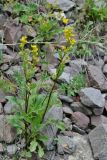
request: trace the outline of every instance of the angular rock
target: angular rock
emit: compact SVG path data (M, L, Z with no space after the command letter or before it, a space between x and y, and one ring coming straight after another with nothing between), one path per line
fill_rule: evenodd
M67 107L63 107L63 111L65 114L72 115L73 113L74 112L70 109L72 108L70 108L66 106Z
M0 104L0 114L3 113L3 107L1 103Z
M92 88L93 87L88 87L90 88L81 89L79 94L80 96L81 101L85 106L93 108L103 108L105 104L105 100L100 91L100 90Z
M29 36L34 38L36 36L36 32L33 28L33 27L29 25L25 25L24 27L23 25L22 33L23 31L23 35Z
M15 112L15 108L16 108L14 105L9 102L7 102L4 106L4 112L7 114L13 114Z
M100 116L92 116L91 119L91 125L95 126L96 127L99 125L103 124L107 124L107 117L106 117L102 115Z
M18 41L21 37L22 33L21 30L21 26L16 26L18 25L12 24L11 23L7 25L5 31L5 42L10 44L18 42Z
M14 144L9 145L7 147L7 151L8 155L14 155L15 154L17 150L17 146Z
M103 72L107 77L107 64L105 64L103 68Z
M75 141L71 138L67 136L65 136L59 135L58 138L57 149L58 147L58 153L61 154L67 153L70 154L74 153L76 149L76 146Z
M0 153L3 153L5 151L4 148L3 144L1 142L0 145Z
M104 106L103 108L93 108L92 110L94 114L94 115L98 116L102 114L104 110Z
M47 150L52 150L53 149L53 145L52 144L55 137L57 133L58 129L54 124L50 125L49 125L44 128L42 132L43 132L44 135L48 136L48 141L44 142L45 147L46 145ZM53 106L46 114L44 120L45 121L49 119L50 118L54 120L58 120L62 121L63 117L63 112L62 107L55 107Z
M89 65L87 68L88 74L90 85L91 86L96 87L94 88L101 89L102 91L106 91L107 89L107 84L105 80L105 78L102 71L100 67L92 65Z
M78 72L76 71L82 72L85 67L87 66L87 62L82 59L79 59L75 60L70 61L70 63L69 63L72 69L73 67L74 69L74 73L75 71Z
M59 95L60 100L65 102L68 103L72 103L73 101L73 99L71 97L63 95Z
M1 89L0 91L0 103L3 102L5 102L5 94Z
M10 76L13 76L15 72L22 72L22 70L20 66L16 65L14 66L12 66L9 68L10 69L6 71L6 74Z
M84 113L86 115L92 115L92 111L84 106L84 105L79 102L73 102L70 106L73 111L76 112L78 111Z
M75 151L71 156L70 154L68 160L94 160L92 153L91 148L86 137L77 133L74 133L73 135L73 139L76 143L77 146Z
M4 14L0 14L0 29L4 29L4 27L7 22L7 18Z
M89 138L93 152L95 160L96 159L103 160L107 160L107 124L102 124L100 125L93 130L89 133Z
M74 123L79 127L82 129L86 129L88 127L89 123L89 118L87 116L80 112L74 112L72 115L72 119L73 123Z
M54 0L48 0L46 1L52 4L56 4L60 6L59 7L64 11L67 11L73 8L74 6L75 8L75 3L69 0L56 0L58 1Z
M73 131L78 133L82 135L84 135L86 132L82 129L75 125L73 125L72 128Z
M8 119L7 121L8 116L0 115L0 141L5 141L3 142L9 143L13 142L16 136L15 130L11 127L11 125L7 123Z

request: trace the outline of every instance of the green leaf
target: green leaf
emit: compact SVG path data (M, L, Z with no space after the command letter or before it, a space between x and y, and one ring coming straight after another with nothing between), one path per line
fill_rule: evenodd
M43 157L44 153L44 152L43 148L39 145L38 146L38 154L40 158Z
M31 152L34 152L36 149L38 145L38 142L34 140L34 142L33 140L30 144L30 147L29 148Z

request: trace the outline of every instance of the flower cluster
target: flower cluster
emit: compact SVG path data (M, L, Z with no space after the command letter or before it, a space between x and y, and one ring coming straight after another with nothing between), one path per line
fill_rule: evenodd
M69 44L74 45L76 43L75 36L73 32L73 27L69 26L65 27L64 31L64 35L66 39Z
M20 43L20 48L23 48L28 41L27 40L27 36L23 36L20 40L21 44Z
M35 63L39 62L38 53L38 49L37 45L31 45L31 50L32 48L31 52L32 50L32 59L34 63Z

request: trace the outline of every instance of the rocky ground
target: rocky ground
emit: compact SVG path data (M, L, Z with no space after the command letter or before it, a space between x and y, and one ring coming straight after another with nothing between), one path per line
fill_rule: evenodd
M90 57L87 61L83 59L78 58L68 62L68 63L59 79L58 83L67 82L67 83L77 74L81 73L85 69L87 77L87 87L80 90L77 97L71 97L66 95L60 94L59 97L62 103L62 107L53 106L46 114L45 118L50 117L56 120L60 120L65 123L67 128L65 131L59 132L57 128L53 125L49 125L43 132L49 136L49 140L45 143L46 149L46 153L43 160L107 160L107 51L101 48L97 48L97 53L98 53L96 58ZM35 37L36 33L31 27L30 29L30 33L27 25L22 26L18 23L16 19L12 19L2 12L0 15L0 37L2 41L4 38L7 45L0 44L0 48L3 52L3 60L0 66L0 70L4 75L6 79L11 79L14 71L20 71L20 59L15 48L10 46L9 44L16 43L20 38L23 34L31 37ZM15 131L6 120L9 116L13 114L13 110L15 106L10 104L5 98L5 94L0 88L0 160L13 160L14 155L18 153L20 149L24 147L24 142L22 139L21 143L16 143L17 141ZM80 9L84 5L84 0L70 1L72 0L59 0L59 6L69 15L74 12L72 10L76 7ZM55 67L58 60L58 56L50 57L50 53L48 58L52 59L51 63L48 68L49 75L55 73ZM50 52L52 48L51 44L49 49L48 47L48 52ZM39 71L36 78L39 79ZM57 137L58 141L55 140ZM25 160L24 158L20 160ZM104 34L107 35L107 32Z

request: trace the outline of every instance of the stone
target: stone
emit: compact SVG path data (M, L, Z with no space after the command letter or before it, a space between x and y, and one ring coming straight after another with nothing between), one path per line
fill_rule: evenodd
M4 27L7 22L7 18L4 14L0 14L0 29L4 29Z
M103 160L107 160L107 124L102 124L98 126L93 130L89 133L89 140L91 144L92 149L94 156L95 159Z
M72 115L72 122L76 124L76 125L82 129L86 129L88 127L89 123L90 122L88 117L84 114L80 112L74 112Z
M76 148L75 152L73 154L69 155L68 159L66 160L94 160L91 149L90 145L86 136L81 135L77 133L73 133L73 139L75 142L77 147Z
M23 35L29 36L30 37L34 37L32 38L36 37L36 32L32 26L28 25L24 25L22 31Z
M7 48L7 46L1 43L0 44L0 51L5 51Z
M91 125L97 127L97 126L103 124L101 123L107 124L107 117L106 117L102 115L100 116L91 116Z
M101 90L102 91L106 91L107 89L107 84L105 80L105 77L101 69L102 68L97 66L91 65L90 64L87 68L89 81L91 87L92 85L93 87Z
M6 74L10 76L13 76L15 72L22 72L22 70L20 66L16 65L14 66L12 66L9 68L10 69L6 71Z
M5 102L5 94L0 88L0 103Z
M70 125L71 127L71 120L69 118L65 117L63 120L63 121L65 125L66 129L70 129L71 131Z
M59 95L60 100L65 102L68 103L72 103L73 101L73 99L71 97L63 95Z
M76 0L76 3L80 10L81 9L82 9L85 4L85 0Z
M82 129L75 125L72 125L72 130L75 132L80 133L78 134L84 135L86 132Z
M12 143L15 139L16 135L15 128L14 130L11 126L7 121L9 120L6 120L10 117L8 116L0 115L0 141L3 141L7 143Z
M6 24L5 32L5 36L4 34L5 40L5 41L8 45L9 44L17 43L19 39L20 39L22 34L21 30L21 26L22 25L18 26L12 23L11 23L7 25Z
M3 107L1 103L0 104L0 114L3 113Z
M103 72L105 75L106 77L107 75L107 64L105 64L103 68Z
M7 102L4 106L4 112L7 114L13 114L15 110L16 106L15 106L9 102Z
M87 62L82 59L78 59L70 61L69 66L70 64L71 68L74 68L74 73L75 71L78 72L78 71L81 72L83 71L83 67L84 69L87 65Z
M104 106L103 108L93 108L92 110L95 116L96 115L97 116L102 114L104 110Z
M67 107L63 107L63 111L65 114L72 115L73 113L74 112L70 109L72 108L70 108L66 106Z
M73 112L77 112L78 111L84 113L86 115L92 115L92 111L88 108L87 109L84 105L79 102L72 102L74 103L70 104L70 106L73 111Z
M58 135L58 143L57 144L58 154L62 154L66 153L70 154L74 153L76 149L76 145L72 138L68 137L69 136Z
M7 151L8 155L14 155L15 154L17 150L17 146L14 144L9 145L7 147Z
M44 142L45 147L46 145L47 150L53 150L54 147L52 143L53 143L53 141L56 136L58 129L54 124L50 125L49 125L44 128L42 132L44 135L48 136L48 141ZM54 106L46 113L44 120L44 122L48 120L50 118L54 120L58 120L62 121L63 117L63 112L62 107L58 107Z
M56 0L58 1L54 0L48 0L46 1L52 4L56 4L60 6L59 7L64 11L67 11L75 7L75 3L69 0Z
M105 100L101 93L101 91L97 89L90 87L86 87L88 88L81 89L79 93L80 97L80 99L82 103L83 104L88 107L95 108L103 108L105 104Z
M3 153L5 151L4 147L2 143L0 143L0 153Z

